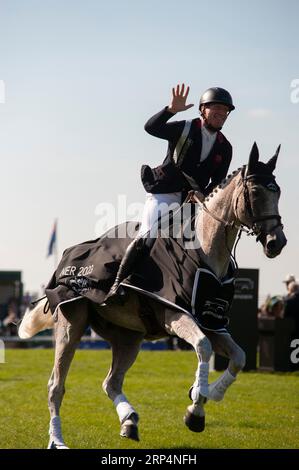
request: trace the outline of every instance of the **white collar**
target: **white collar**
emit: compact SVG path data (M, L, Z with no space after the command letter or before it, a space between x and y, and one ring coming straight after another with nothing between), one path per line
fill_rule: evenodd
M216 138L217 134L217 130L216 132L212 132L206 128L206 127L202 121L202 131L205 135L207 138L212 140Z

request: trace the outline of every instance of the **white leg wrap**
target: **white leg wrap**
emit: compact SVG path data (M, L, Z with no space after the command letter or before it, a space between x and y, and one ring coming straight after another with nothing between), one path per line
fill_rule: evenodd
M221 401L224 397L224 395L229 386L237 379L233 376L228 369L218 378L218 379L209 385L209 393L208 397L210 400L217 401Z
M203 397L208 397L209 391L208 379L209 371L209 363L207 362L201 362L198 366L196 373L196 376L195 381L192 387L191 397L193 402L197 402L199 400L200 396Z
M53 443L60 448L67 448L65 445L62 435L61 426L61 421L59 416L56 416L52 418L51 417L49 431L50 439L49 446L50 448L51 443Z
M133 414L135 414L137 418L137 422L138 420L138 415L136 411L133 407L128 401L125 395L121 394L120 394L115 398L114 403L119 419L122 424Z

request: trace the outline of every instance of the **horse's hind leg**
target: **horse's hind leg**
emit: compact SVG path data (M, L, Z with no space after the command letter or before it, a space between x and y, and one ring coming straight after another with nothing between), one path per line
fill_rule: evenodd
M210 339L214 351L220 355L229 358L229 362L228 367L220 377L209 385L209 399L216 401L222 401L227 390L236 379L237 374L244 368L246 359L245 353L234 341L229 333L224 334L216 333L207 333Z
M109 334L109 338L112 348L112 364L107 376L103 383L103 390L114 403L121 425L120 435L134 440L139 440L137 426L139 417L136 411L122 392L122 387L125 375L127 371L135 361L139 351L141 342L143 338L143 334L113 326Z
M60 449L67 448L64 442L61 429L61 423L59 413L60 408L65 391L65 382L71 362L75 353L76 347L80 340L84 332L87 325L87 303L83 300L79 300L65 305L62 310L58 310L57 322L55 324L55 341L56 339L54 365L50 379L48 383L48 405L50 413L50 421L49 434L50 436L48 448L55 449Z
M212 348L209 340L200 329L191 317L185 314L166 310L165 317L165 324L167 331L171 334L175 334L193 346L198 358L198 367L196 372L195 379L189 394L193 403L188 408L184 420L189 429L195 432L200 432L204 430L205 426L205 417L204 404L209 392L208 385L209 363L212 353Z

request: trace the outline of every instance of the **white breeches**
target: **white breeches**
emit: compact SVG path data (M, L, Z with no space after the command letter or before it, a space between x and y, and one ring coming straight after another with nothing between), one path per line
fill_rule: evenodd
M144 207L143 212L142 220L138 235L139 236L145 235L149 231L154 228L155 224L158 220L159 216L163 216L172 211L176 211L180 207L181 203L182 193L180 192L175 192L173 193L157 194L147 193Z

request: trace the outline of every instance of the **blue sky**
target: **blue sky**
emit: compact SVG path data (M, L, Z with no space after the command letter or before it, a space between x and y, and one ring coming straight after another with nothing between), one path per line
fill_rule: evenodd
M60 254L67 246L95 237L98 215L94 212L100 202L116 203L118 194L126 194L128 203L145 201L139 174L141 163L156 165L164 158L167 144L146 134L142 126L150 116L169 103L172 86L182 81L190 85L190 101L196 106L176 118L183 119L195 117L200 94L208 87L216 85L229 89L234 98L236 109L225 126L224 133L233 144L234 154L231 170L245 163L254 139L258 143L262 159L269 158L281 142L282 148L276 172L277 180L282 188L280 208L289 244L276 260L267 260L253 239L243 239L239 245L238 258L241 267L260 268L260 296L283 292L282 278L289 272L299 275L298 218L298 140L299 104L291 103L291 81L299 77L298 26L299 7L296 1L213 1L114 1L0 0L0 80L4 80L6 89L5 104L0 103L1 213L0 251L1 269L22 269L26 289L37 290L48 281L53 269L53 259L46 259L47 245L54 219L58 218L58 246Z

